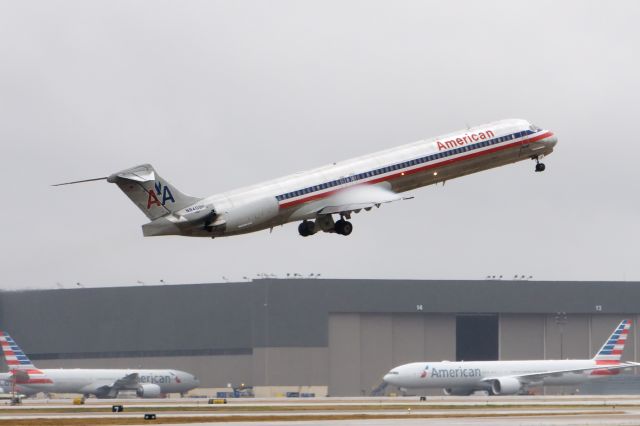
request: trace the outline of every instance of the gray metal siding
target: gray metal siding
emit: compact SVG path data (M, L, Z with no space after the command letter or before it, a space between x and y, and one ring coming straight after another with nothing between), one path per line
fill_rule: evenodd
M500 359L508 360L544 359L544 337L545 315L525 315L507 314L505 315L500 315L499 334L499 349Z
M456 319L455 315L435 314L427 314L425 317L425 355L424 359L437 361L448 360L453 361L456 357Z
M392 315L386 314L360 314L360 392L363 394L368 394L382 382L383 375L393 367L393 352Z
M161 351L177 349L202 349L207 348L230 349L253 348L251 331L252 311L249 303L250 287L231 284L144 287L12 292L0 293L2 317L1 328L8 331L28 354L50 353L86 353L142 351Z
M248 382L255 386L326 386L328 374L328 359L329 353L328 348L295 348L287 347L285 348L256 348L253 355L253 372L252 381Z
M583 359L592 357L589 342L589 324L590 316L586 315L575 314L573 315L568 315L566 324L560 325L556 322L555 315L548 315L546 318L546 347L547 351L546 356L547 359L560 359L562 354L562 359Z
M424 360L425 352L425 316L420 314L393 314L392 319L392 340L391 345L393 353L392 367L397 365Z
M329 344L328 319L331 313L443 313L551 314L562 311L571 316L579 314L607 315L614 314L636 314L638 310L635 301L640 300L640 285L634 283L491 281L455 281L267 279L240 283L96 288L0 293L0 326L12 333L29 354L77 353L87 355L104 352L113 353L132 351L159 352L178 349L195 350L250 350L259 347L325 347Z
M332 314L329 319L329 374L328 378L329 394L333 396L344 395L359 395L361 390L360 381L360 316L356 314L343 313L345 314Z

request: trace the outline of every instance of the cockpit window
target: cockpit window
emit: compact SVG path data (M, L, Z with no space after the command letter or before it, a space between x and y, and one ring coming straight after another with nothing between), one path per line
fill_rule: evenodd
M529 129L535 132L537 132L543 130L539 127L533 124L531 124L529 128L531 128Z

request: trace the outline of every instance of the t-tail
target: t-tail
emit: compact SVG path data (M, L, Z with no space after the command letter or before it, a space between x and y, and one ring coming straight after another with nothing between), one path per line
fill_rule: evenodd
M7 366L11 371L20 370L32 370L36 368L30 360L7 332L0 331L0 342Z
M111 183L115 183L138 207L151 221L158 218L180 210L193 204L201 199L186 195L181 192L157 174L153 167L149 164L144 164L112 174L106 180Z
M185 208L199 201L200 198L185 195L157 174L154 168L149 164L143 164L114 173L110 176L63 183L52 186L67 185L102 180L106 180L117 185L150 220L154 220Z
M597 365L615 365L620 363L625 346L628 334L632 324L631 320L622 320L618 326L596 354L593 359ZM620 370L596 370L591 373L593 375L607 375L618 374Z

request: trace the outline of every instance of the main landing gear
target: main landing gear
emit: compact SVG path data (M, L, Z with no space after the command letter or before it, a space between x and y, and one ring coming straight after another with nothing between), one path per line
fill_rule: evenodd
M311 221L306 221L306 220L299 224L298 231L301 236L305 237L313 235L316 231L315 230L315 222Z
M535 157L536 162L535 171L536 172L543 172L546 168L545 164L540 162L541 157Z
M323 219L325 220L318 219L317 222L306 220L299 224L298 229L299 234L304 237L310 236L320 231L331 232L346 236L352 233L353 226L350 222L342 218L335 222L329 217L329 220Z
M353 226L350 222L343 219L339 219L335 224L335 232L341 235L347 236L347 235L351 234L352 230L353 230Z

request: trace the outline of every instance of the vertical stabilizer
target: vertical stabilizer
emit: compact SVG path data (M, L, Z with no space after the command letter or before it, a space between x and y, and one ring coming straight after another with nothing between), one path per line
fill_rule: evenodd
M120 189L128 196L149 219L153 220L190 206L201 199L186 195L182 193L168 182L159 176L150 164L142 164L110 175L107 179L108 182L117 184Z
M614 331L598 352L596 354L594 358L597 364L616 364L620 362L630 328L632 324L631 320L623 320Z
M9 370L29 370L36 369L34 365L21 349L10 336L7 332L0 331L0 342L7 366L8 366Z

